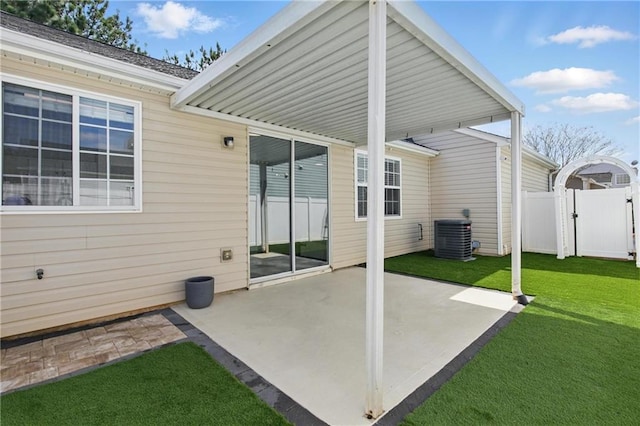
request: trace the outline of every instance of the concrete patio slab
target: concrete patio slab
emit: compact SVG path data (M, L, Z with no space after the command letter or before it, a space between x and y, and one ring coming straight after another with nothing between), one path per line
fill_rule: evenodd
M218 295L210 308L192 310L183 305L175 306L174 310L251 368L323 421L333 425L368 425L374 423L363 416L366 379L365 362L365 268L348 268L279 285L253 290ZM389 411L442 368L516 305L509 294L387 273L385 277L384 392L384 408Z

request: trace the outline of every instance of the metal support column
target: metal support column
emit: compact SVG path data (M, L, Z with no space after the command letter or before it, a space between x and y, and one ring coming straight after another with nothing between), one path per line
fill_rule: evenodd
M521 261L522 239L522 213L521 174L522 169L521 124L521 115L518 111L511 112L511 161L512 165L511 174L511 183L512 223L511 238L512 242L511 261L512 289L512 294L515 300L522 304L528 304L527 297L523 295L521 288Z
M366 294L366 363L367 378L365 415L370 418L378 418L383 412L383 340L384 286L384 170L386 103L386 36L387 4L385 0L369 0L369 45L368 78L368 200Z

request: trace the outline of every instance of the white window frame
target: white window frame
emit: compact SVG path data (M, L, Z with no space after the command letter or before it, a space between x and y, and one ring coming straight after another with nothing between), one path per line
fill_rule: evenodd
M37 80L10 75L0 73L0 83L9 83L71 96L72 100L72 128L73 206L0 205L0 213L4 214L17 213L23 214L28 213L106 213L129 212L142 212L142 102L82 90L55 84L47 83ZM93 206L79 205L80 167L80 97L82 97L134 107L134 127L133 131L134 137L134 186L133 190L134 204L129 206ZM0 180L3 176L2 159L4 149L0 149ZM3 146L4 138L2 126L0 126L0 140ZM0 89L0 108L4 105L2 97L4 91Z
M366 221L368 216L358 216L358 188L363 187L368 187L368 161L367 164L367 182L363 184L358 181L358 157L361 156L368 158L368 152L365 150L354 150L354 213L356 221ZM402 219L403 209L403 191L402 189L403 179L402 175L403 171L402 159L398 157L390 156L385 155L385 165L387 160L398 162L400 169L400 185L398 186L386 185L386 175L385 178L385 184L384 189L398 189L399 191L400 215L389 215L385 214L385 220L391 220ZM385 170L385 176L386 174L386 168Z
M614 175L614 181L615 185L630 185L631 181L631 177L626 173L618 173ZM625 181L623 182L619 182L619 177L623 177Z

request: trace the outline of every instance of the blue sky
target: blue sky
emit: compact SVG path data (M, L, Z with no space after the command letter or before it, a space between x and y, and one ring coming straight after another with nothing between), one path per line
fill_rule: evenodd
M547 126L556 123L568 123L578 126L591 126L624 150L618 157L628 162L640 157L640 2L489 2L485 1L469 2L448 1L444 2L418 2L424 10L517 96L526 104L527 112L523 124L525 129L537 125ZM154 57L163 57L166 48L171 54L215 45L217 41L227 51L284 7L287 2L263 1L112 1L110 7L134 19L134 38ZM496 133L508 135L509 123L504 122L487 129Z

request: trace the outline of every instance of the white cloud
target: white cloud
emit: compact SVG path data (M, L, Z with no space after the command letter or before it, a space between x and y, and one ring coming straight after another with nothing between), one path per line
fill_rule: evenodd
M552 111L552 108L545 104L539 104L534 107L535 110L539 112L546 113Z
M636 124L640 123L640 116L636 116L626 121L625 124L630 125Z
M596 93L585 97L578 97L566 96L552 101L553 104L579 114L584 114L602 112L606 112L635 109L639 104L626 95L617 93Z
M613 82L619 79L613 71L599 71L587 68L578 68L572 67L564 69L554 69L546 71L540 71L534 72L522 78L512 80L511 84L515 86L524 87L535 89L537 93L565 93L571 90L579 90L601 88L608 86Z
M148 31L161 38L175 39L181 34L191 30L200 33L208 33L222 26L224 22L221 19L213 18L203 14L193 7L187 7L179 3L168 1L161 6L156 6L149 3L139 3L135 12L143 18L146 24Z
M630 32L614 30L607 26L595 26L585 27L577 26L546 38L550 42L560 44L573 44L578 43L578 48L590 48L602 43L613 41L633 40L637 37Z

